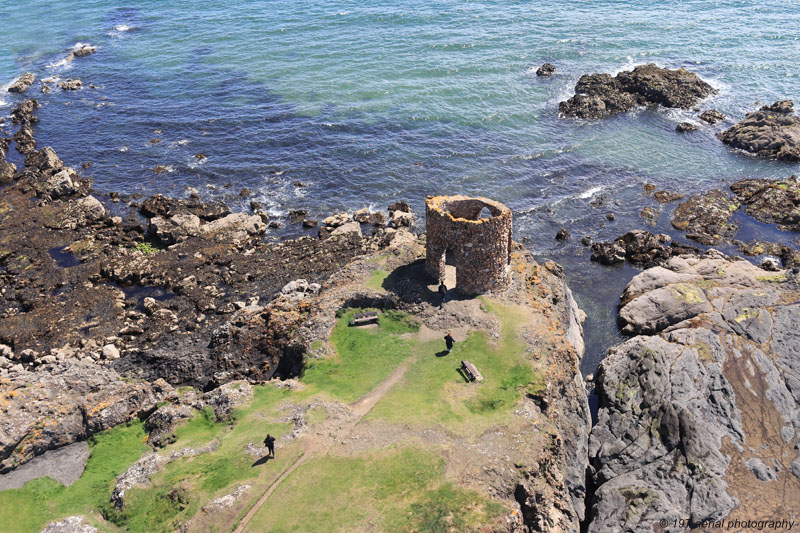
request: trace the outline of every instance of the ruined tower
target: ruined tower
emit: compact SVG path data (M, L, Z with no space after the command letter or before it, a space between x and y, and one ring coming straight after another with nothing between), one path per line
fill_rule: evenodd
M509 268L512 239L512 212L507 206L486 198L458 196L429 196L426 201L426 271L437 280L443 278L447 252L450 253L456 269L456 288L463 294L469 295L506 289L510 282ZM481 216L485 208L487 216Z

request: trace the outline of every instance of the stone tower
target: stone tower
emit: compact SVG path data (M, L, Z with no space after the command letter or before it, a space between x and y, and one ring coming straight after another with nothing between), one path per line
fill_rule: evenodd
M512 212L507 206L486 198L458 196L429 196L426 201L426 271L436 279L443 279L446 255L450 251L456 270L456 288L463 294L469 295L502 290L508 287L510 280L509 268L512 240ZM489 212L487 217L480 216L485 208Z

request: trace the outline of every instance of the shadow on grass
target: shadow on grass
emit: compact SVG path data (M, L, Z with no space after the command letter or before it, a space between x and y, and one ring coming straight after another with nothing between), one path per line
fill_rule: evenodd
M425 262L422 258L409 264L400 266L388 274L381 285L384 290L395 295L399 300L409 303L415 303L422 301L437 307L441 305L441 295L435 290L430 289L428 285L439 282L431 278L425 270ZM447 292L447 301L458 300L469 300L473 297L461 295L456 289L450 287Z
M434 355L437 357L443 357L449 354L450 353L446 350L443 350L438 352Z
M457 367L456 370L465 382L469 383L472 381L469 377L464 371L462 367Z
M269 455L267 455L262 457L255 461L252 465L252 467L261 466L259 465L266 464L270 459L274 459L275 458Z

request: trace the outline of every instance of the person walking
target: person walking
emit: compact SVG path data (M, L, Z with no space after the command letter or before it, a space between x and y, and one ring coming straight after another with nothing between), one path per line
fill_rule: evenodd
M441 297L440 306L441 307L443 306L446 301L447 293L447 288L444 282L444 280L441 280L438 289L438 291Z
M275 438L269 434L268 434L264 440L264 443L267 448L268 452L268 457L270 456L274 458L275 456L274 450L274 446Z
M455 343L455 339L452 337L451 332L447 332L446 336L444 338L446 345L447 349L447 353L450 353Z

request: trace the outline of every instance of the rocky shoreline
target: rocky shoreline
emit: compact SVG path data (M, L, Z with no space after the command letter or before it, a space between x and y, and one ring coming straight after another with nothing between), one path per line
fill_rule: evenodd
M308 359L330 355L325 345L342 307L396 308L436 321L428 293L405 280L389 292L364 289L364 278L375 268L368 258L384 252L389 270L418 268L423 254L409 206L399 201L383 212L338 213L319 222L296 217L306 228L318 225L318 236L272 243L263 239L270 220L264 212L233 213L224 203L156 196L128 205L127 215L114 217L78 171L64 164L50 146L37 149L34 131L38 102L28 99L12 111L15 149L25 158L23 169L5 160L12 138L0 143L0 475L39 456L135 418L144 419L153 448L170 443L175 425L208 406L221 421L253 394L248 384L297 377ZM737 241L734 214L741 210L755 219L787 231L800 231L800 186L795 176L780 180L739 180L727 191L715 190L686 199L663 190L653 193L660 203L677 202L671 225L701 246L734 245L747 255L778 255L760 265L641 230L629 232L610 243L592 243L592 259L608 265L628 261L644 269L620 295L620 330L631 338L610 350L594 381L601 408L592 428L585 385L577 366L583 351L582 314L566 284L562 269L552 261L540 265L520 246L515 246L516 285L511 293L536 310L544 328L535 334L548 384L543 392L525 396L526 407L553 424L550 446L519 468L522 477L505 480L519 506L519 519L508 519L511 531L605 531L617 528L650 532L658 521L688 520L692 528L708 520L774 515L797 517L800 488L800 253L783 243ZM580 118L601 118L645 104L689 108L714 90L686 70L664 72L649 64L624 74L584 76L560 112ZM795 128L790 102L766 107L720 135L725 143L761 156L794 161L794 135L760 149L763 131L746 129L773 119ZM163 459L148 454L117 481L124 491ZM646 91L655 81L680 85L678 93ZM17 82L22 92L35 81L24 76ZM725 119L706 111L708 123Z

